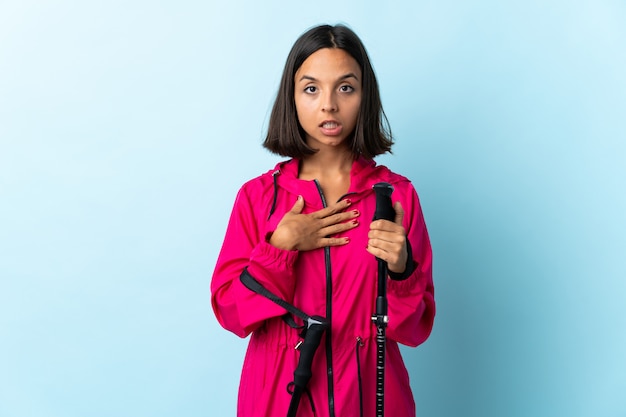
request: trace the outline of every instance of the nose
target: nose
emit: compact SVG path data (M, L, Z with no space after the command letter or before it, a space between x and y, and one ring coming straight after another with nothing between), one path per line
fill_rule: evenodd
M329 92L323 96L322 107L322 111L329 112L336 112L337 110L337 105L336 98L334 92Z

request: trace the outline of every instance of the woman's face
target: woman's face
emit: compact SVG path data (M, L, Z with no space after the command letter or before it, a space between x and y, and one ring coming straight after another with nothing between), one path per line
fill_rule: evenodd
M306 142L312 149L335 148L347 146L346 140L354 131L360 107L362 94L362 76L360 68L355 59L344 50L337 48L325 48L317 51L309 56L297 71L294 78L295 88L294 98L299 122L306 134Z

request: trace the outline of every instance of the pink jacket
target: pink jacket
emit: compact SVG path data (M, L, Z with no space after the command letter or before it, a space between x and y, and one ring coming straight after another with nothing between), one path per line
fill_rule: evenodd
M408 376L397 343L415 347L425 341L431 332L435 313L431 247L417 194L409 180L370 160L359 158L353 164L348 198L352 201L351 209L359 209L361 225L343 234L351 239L347 245L302 252L277 249L266 242L266 238L301 194L306 202L304 213L323 209L323 199L315 181L298 180L298 160L291 160L278 164L274 169L244 184L237 196L211 283L213 309L220 325L243 338L252 333L244 362L239 390L238 417L285 417L291 398L286 386L292 381L299 354L294 348L300 339L297 331L291 328L280 318L285 312L284 308L244 287L239 278L244 268L267 289L310 315L324 316L332 323L315 355L309 388L317 417L344 416L359 416L359 382L362 386L364 417L375 416L376 368L376 329L371 320L377 293L377 260L366 251L369 224L375 212L374 184L383 181L393 184L392 202L400 201L405 211L404 224L417 268L408 279L401 281L388 280L387 294L389 309L385 388L385 416L414 417L416 412ZM313 416L311 403L305 394L298 409L298 416Z

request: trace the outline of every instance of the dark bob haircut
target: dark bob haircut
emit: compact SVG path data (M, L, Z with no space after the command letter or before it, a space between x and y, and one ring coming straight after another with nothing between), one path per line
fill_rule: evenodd
M270 117L267 135L263 143L264 147L273 153L288 157L300 159L317 152L306 144L305 133L298 120L295 103L295 74L306 59L315 52L324 48L339 48L351 55L359 65L362 72L362 97L355 130L349 139L352 153L355 157L361 155L368 159L391 151L393 141L388 122L383 110L376 77L363 43L352 30L342 25L321 25L308 30L296 40L287 58L276 99Z

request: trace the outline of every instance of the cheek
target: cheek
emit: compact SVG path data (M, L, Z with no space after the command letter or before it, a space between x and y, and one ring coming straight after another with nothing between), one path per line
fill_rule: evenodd
M300 120L301 120L304 114L304 111L301 105L297 100L295 103L295 105L296 115L299 121Z
M350 115L351 117L349 118L353 121L351 122L356 125L356 122L358 118L358 116L360 112L360 100L355 104L351 107Z
M358 96L356 96L351 104L351 109L353 114L355 114L355 115L359 113L362 101L360 93Z
M297 100L296 105L296 113L298 118L301 123L305 122L304 123L311 118L312 107L310 103L302 102L303 101L298 102Z

